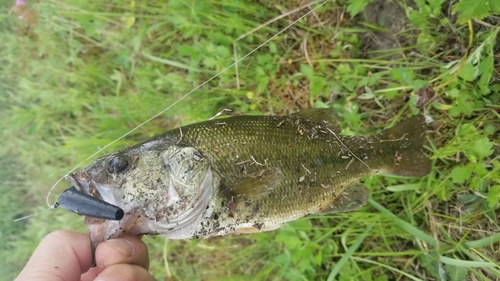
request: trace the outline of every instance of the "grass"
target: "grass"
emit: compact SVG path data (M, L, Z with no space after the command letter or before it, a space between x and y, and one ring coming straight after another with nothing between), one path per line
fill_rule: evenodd
M227 107L235 114L283 114L312 107L334 107L343 123L345 134L365 133L391 126L417 113L422 113L434 120L427 134L426 151L434 163L430 176L419 179L379 176L363 179L371 191L370 204L356 212L304 218L287 224L275 232L213 238L208 240L175 241L157 237L145 237L150 249L151 272L159 280L500 280L499 250L500 136L499 18L493 6L485 12L472 9L463 14L464 7L444 0L378 2L365 7L369 1L348 0L327 4L293 26L239 64L216 78L165 113L109 147L108 152L180 125L206 120ZM2 275L13 280L43 236L56 229L85 230L83 220L62 210L46 212L30 219L14 223L13 219L44 209L47 190L73 166L164 108L256 47L309 10L304 1L253 2L249 1L83 1L47 0L12 9L13 3L3 3L1 21L0 109L2 140L0 148L0 184L2 212L0 218ZM51 200L67 186L62 182L56 188Z

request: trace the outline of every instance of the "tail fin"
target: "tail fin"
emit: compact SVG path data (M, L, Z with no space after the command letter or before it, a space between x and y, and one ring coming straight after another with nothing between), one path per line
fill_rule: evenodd
M386 163L384 172L402 176L425 176L431 171L431 161L422 151L422 147L425 140L425 136L426 126L425 117L421 115L417 115L403 122L392 128L383 131L378 137L385 151L390 153L386 154Z

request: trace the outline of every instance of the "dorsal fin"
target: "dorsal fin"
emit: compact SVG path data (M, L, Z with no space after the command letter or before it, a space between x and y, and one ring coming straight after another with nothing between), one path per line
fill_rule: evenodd
M238 200L250 201L258 199L263 197L267 195L274 189L279 186L282 179L282 174L281 169L274 167L268 167L254 173L246 175L234 185L227 188L224 192L227 196L235 200L240 201Z
M337 116L336 116L333 108L313 108L291 114L311 121L318 122L326 122L331 125L340 132L341 130L340 123Z

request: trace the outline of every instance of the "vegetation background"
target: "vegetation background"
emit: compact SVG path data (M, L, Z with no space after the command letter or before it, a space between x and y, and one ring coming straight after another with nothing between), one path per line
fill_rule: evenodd
M370 204L356 212L323 216L311 216L287 224L277 231L252 235L235 235L204 240L174 241L158 237L144 237L150 248L151 272L160 280L500 280L499 254L500 134L500 0L393 0L341 0L329 2L285 31L239 64L208 83L167 112L109 148L108 152L177 126L205 120L225 108L232 109L231 114L283 114L312 107L334 107L343 122L345 134L360 134L383 129L420 112L435 121L429 126L426 152L434 162L430 176L415 179L379 176L363 179L371 191ZM212 0L203 1L67 0L23 1L1 2L0 126L1 134L0 157L0 279L11 280L16 276L42 237L56 229L86 230L82 218L59 208L16 223L13 219L46 209L45 198L50 187L71 168L96 151L158 112L262 43L320 3L301 0L274 1ZM60 183L49 200L52 204L68 184Z

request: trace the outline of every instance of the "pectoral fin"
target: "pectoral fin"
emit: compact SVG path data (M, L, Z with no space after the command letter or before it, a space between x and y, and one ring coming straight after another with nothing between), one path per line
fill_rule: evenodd
M344 190L342 194L329 206L320 211L319 213L323 214L352 211L364 206L367 202L369 195L369 190L363 184L358 182L354 182L346 188Z
M278 168L271 167L269 168L265 168L257 172L250 174L245 175L242 179L237 182L232 186L226 189L224 192L228 197L238 201L242 200L249 201L255 200L263 197L267 195L274 189L279 185L282 179L282 171Z

